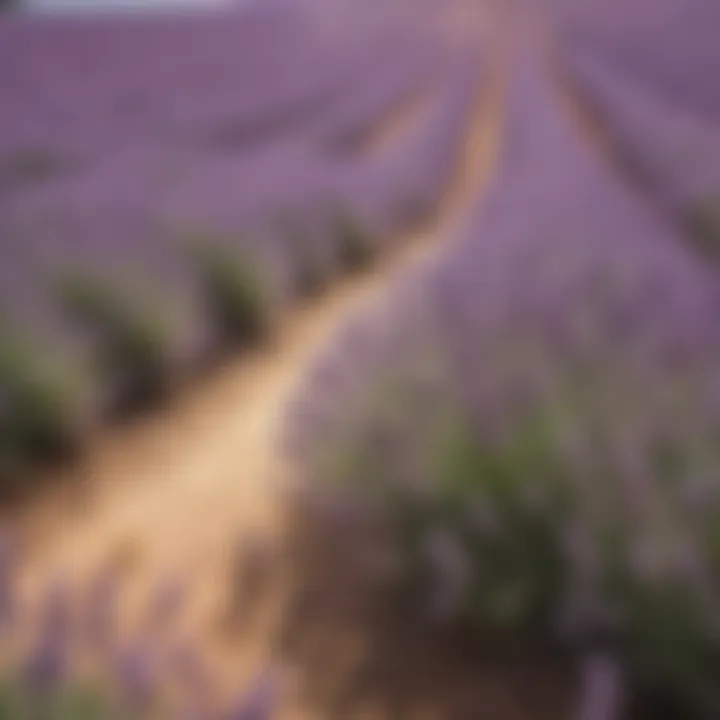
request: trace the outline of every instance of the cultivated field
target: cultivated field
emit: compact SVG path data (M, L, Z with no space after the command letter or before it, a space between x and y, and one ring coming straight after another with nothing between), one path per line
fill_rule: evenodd
M0 586L0 716L22 720L106 720L111 718L481 720L710 720L720 714L720 205L720 8L714 0L367 1L273 0L251 6L188 12L36 15L9 10L0 14Z

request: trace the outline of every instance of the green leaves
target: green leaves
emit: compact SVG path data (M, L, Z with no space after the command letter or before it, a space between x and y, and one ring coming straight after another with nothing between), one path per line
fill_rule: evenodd
M649 692L656 700L660 699L669 706L680 710L692 707L703 716L713 717L720 709L717 693L717 677L720 672L720 648L710 643L702 612L678 583L667 583L651 590L638 586L630 587L624 605L629 614L629 625L632 629L624 645L625 659L641 692Z
M337 237L335 241L337 245L342 268L351 272L360 271L367 268L371 264L374 253L373 241L369 229L362 224L359 219L354 217L347 210L338 210L335 214L335 222L334 227Z
M5 323L0 328L0 432L0 479L7 484L4 490L14 489L10 481L19 477L36 464L74 451L79 444L81 425L81 386L58 357L49 355L29 339Z
M103 277L95 277L85 272L78 271L60 275L54 285L55 291L64 312L90 339L94 354L95 367L101 380L109 388L113 408L120 411L131 410L163 397L167 392L171 377L171 328L158 311L158 307L146 294L135 292L133 288Z
M265 337L269 331L269 299L267 289L259 267L248 257L239 252L224 248L215 244L206 243L192 248L192 258L201 283L206 309L221 344L233 346L255 343Z
M720 258L720 197L711 197L698 203L690 211L688 215L688 225L703 252L714 259Z

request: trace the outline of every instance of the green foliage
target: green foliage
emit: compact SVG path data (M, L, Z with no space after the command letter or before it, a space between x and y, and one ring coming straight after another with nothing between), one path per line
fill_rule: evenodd
M0 686L0 720L121 720L121 716L113 708L108 699L98 690L92 687L78 686L63 687L60 691L47 695L40 695L25 687L19 680L7 679Z
M699 244L701 250L709 256L716 259L720 256L720 199L713 197L697 204L695 208L691 210L688 220L690 230Z
M447 503L452 513L453 525L459 528L473 562L473 580L468 589L467 612L474 622L515 631L547 626L552 620L552 612L559 596L562 579L561 555L554 529L561 520L564 510L561 493L558 486L560 471L555 462L546 417L539 415L528 418L502 445L480 444L459 421L438 443L436 472L442 491L443 503ZM474 531L468 524L467 507L481 501L502 531L498 534ZM542 507L534 507L527 493L527 483L543 483L544 503Z
M51 149L35 148L30 148L23 150L18 150L0 159L0 186L20 183L24 184L44 181L66 173L73 165L73 160ZM12 6L12 2L6 2L6 6ZM0 0L0 10L3 6Z
M317 247L313 243L313 238L307 230L300 226L298 220L285 213L280 217L280 223L283 234L284 247L288 257L292 275L292 289L295 296L300 300L316 298L323 290L328 282L327 269L320 260Z
M627 664L631 671L633 684L638 688L640 694L651 698L654 706L673 709L673 716L685 717L692 711L699 717L716 717L720 709L717 688L717 679L720 675L720 643L708 636L702 610L693 602L684 588L678 583L668 582L652 587L636 583L627 583L623 606L628 614L628 625L632 631L626 639L625 652Z
M196 270L200 278L207 312L214 326L215 331L223 345L234 346L256 343L266 337L269 331L269 299L266 284L260 270L254 262L240 252L224 248L212 242L195 243L191 251Z
M335 215L335 231L337 235L336 241L338 246L338 253L342 267L350 272L362 270L368 267L372 261L374 253L373 243L368 228L364 227L360 221L344 211L337 211Z
M603 365L600 373L566 371L528 401L516 402L509 415L506 398L501 412L471 419L460 409L437 403L425 413L413 409L412 398L384 390L381 401L370 402L332 429L345 442L335 464L314 464L311 472L342 488L347 483L370 500L405 558L405 572L398 577L408 598L430 604L439 591L453 591L452 620L481 631L537 639L553 645L563 636L582 643L599 636L612 640L636 693L680 710L670 717L716 717L718 710L717 679L720 675L720 627L716 615L720 512L718 492L704 502L702 511L688 509L684 484L698 478L713 482L720 460L713 415L707 428L696 422L704 416L701 387L663 377L642 377ZM440 530L446 544L443 573L424 549ZM567 636L556 633L568 621L574 629ZM668 418L694 419L686 428ZM578 542L567 537L576 528L580 532ZM388 422L388 401L396 404ZM502 372L512 375L507 362Z
M172 375L172 366L170 354L171 334L167 321L158 314L153 304L139 294L121 290L111 282L81 273L70 273L60 277L56 285L57 294L62 308L69 318L87 333L94 346L96 367L102 381L107 384L116 409L129 410L164 397L169 388Z
M24 472L38 463L65 455L77 449L80 437L80 398L79 385L57 359L45 353L20 334L6 326L1 326L0 334L0 477L6 484L5 490L14 490L11 481L23 476Z
M19 683L6 680L0 684L0 720L20 720L23 716L23 711L22 694Z
M52 720L114 720L118 719L118 713L113 710L111 705L101 692L91 687L74 687L67 689L56 698L52 712Z

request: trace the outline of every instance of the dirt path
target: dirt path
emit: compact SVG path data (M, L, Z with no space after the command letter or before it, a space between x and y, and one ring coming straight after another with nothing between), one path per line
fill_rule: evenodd
M206 628L215 621L232 549L240 536L257 531L267 535L278 532L281 503L277 485L289 468L283 467L275 448L286 401L326 342L354 309L379 300L400 273L411 272L433 258L442 240L456 230L489 176L497 140L500 80L484 90L459 174L434 226L405 240L368 275L344 282L316 303L294 314L280 331L272 351L262 351L235 361L182 395L169 407L126 428L111 430L98 440L80 466L69 471L83 480L80 498L61 492L37 502L19 522L31 545L26 578L30 587L50 569L64 568L75 577L84 578L110 553L122 550L135 557L129 597L141 597L151 573L176 568L191 577L194 597L191 624ZM260 649L249 651L255 667Z

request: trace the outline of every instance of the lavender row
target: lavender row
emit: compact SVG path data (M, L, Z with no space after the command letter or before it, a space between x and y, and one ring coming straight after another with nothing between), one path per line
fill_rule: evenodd
M620 158L641 182L645 183L667 209L681 220L711 254L715 253L720 239L720 123L699 115L660 96L613 64L587 52L576 52L567 62L580 94L598 114Z
M374 67L370 70L367 84L361 87L324 115L310 129L311 137L319 146L342 151L352 150L373 134L386 118L428 89L433 78L438 80L438 62L442 63L442 54L429 52L428 48L410 47L403 50L394 47L395 62L388 62L385 68Z
M489 193L463 233L433 268L398 287L382 308L356 320L342 333L301 390L288 420L287 449L305 472L304 490L313 519L334 528L339 544L350 526L371 528L373 550L360 571L379 573L425 621L542 639L547 649L562 644L587 670L581 717L629 718L640 703L655 718L661 709L672 717L711 718L718 712L720 575L714 529L720 512L718 437L718 299L711 271L685 249L671 226L594 156L564 112L537 55L521 59L512 83L504 156ZM348 551L361 545L347 537Z
M3 220L7 261L0 270L0 296L9 328L3 328L2 388L5 396L0 447L4 476L16 473L16 441L31 445L45 439L58 424L61 437L82 435L81 428L107 406L131 407L166 396L183 375L223 345L252 342L267 332L286 305L323 288L337 273L374 255L387 241L431 213L446 191L462 146L477 93L479 56L473 47L451 56L445 75L449 83L395 147L366 157L319 157L303 143L289 139L237 155L215 156L199 153L180 161L163 148L135 147L92 171L48 182L30 192L7 198ZM36 364L22 360L35 354L45 358L44 345L69 368L39 386L32 379ZM82 388L67 428L62 426L63 375ZM27 342L21 335L33 335L42 342ZM18 410L30 401L27 416Z
M720 95L714 73L720 62L720 54L716 40L720 22L720 12L714 0L631 0L627 2L611 2L599 5L588 0L573 3L566 0L553 0L550 4L562 8L557 15L561 44L594 51L616 62L650 86L653 92L663 96L674 105L686 107L693 114L716 120L720 111Z
M431 34L402 32L393 27L348 38L346 30L333 39L322 33L320 11L270 8L198 18L128 19L48 18L7 20L0 28L4 60L0 74L0 94L3 98L2 175L5 187L13 180L12 173L26 175L45 157L48 172L67 172L108 155L121 154L130 147L162 147L181 154L186 145L217 152L235 150L279 131L299 131L323 106L338 103L355 87L367 92L377 75L406 56L414 56L416 66Z
M416 122L408 138L400 138L395 147L378 157L329 162L320 160L300 144L289 142L262 148L238 157L198 158L181 173L177 167L158 168L164 157L155 158L141 149L87 176L50 185L23 200L15 200L5 219L5 234L16 257L7 265L3 285L9 286L9 301L24 287L31 287L28 276L42 276L44 268L78 261L90 268L122 267L143 269L155 278L167 276L170 285L186 283L174 255L178 254L172 239L163 240L171 231L198 230L208 235L231 236L237 243L247 231L262 231L284 212L298 224L316 221L332 206L341 205L383 235L394 231L400 206L436 202L448 181L475 93L476 66L470 63L464 74L454 78L433 107ZM427 187L413 189L412 184L423 178ZM265 253L273 250L263 240ZM414 189L417 196L405 199ZM326 239L331 252L333 239Z

